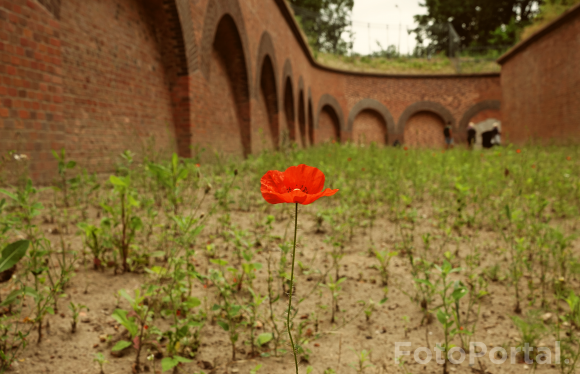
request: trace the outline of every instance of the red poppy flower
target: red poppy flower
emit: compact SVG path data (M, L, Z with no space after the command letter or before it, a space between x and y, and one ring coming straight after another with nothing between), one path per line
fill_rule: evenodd
M181 312L180 310L177 310L176 313L177 316L180 316Z
M199 168L201 166L199 165L201 164L197 163L194 165Z
M408 147L404 147L404 150L407 151L408 149Z
M517 148L516 153L520 154L518 153L521 153L521 151L522 150L518 149Z
M348 159L349 163L351 160L350 156Z
M536 167L536 165L531 165L533 166L531 167L535 169Z
M569 161L572 159L570 158L572 157L568 156L565 158Z
M312 203L323 196L333 196L339 189L332 190L331 188L324 189L325 176L319 169L302 164L296 166L291 166L283 172L272 170L268 171L261 179L261 191L262 195L267 202L271 204L288 203L299 203L303 205L307 205Z
M144 325L144 329L147 330L149 328L148 325Z

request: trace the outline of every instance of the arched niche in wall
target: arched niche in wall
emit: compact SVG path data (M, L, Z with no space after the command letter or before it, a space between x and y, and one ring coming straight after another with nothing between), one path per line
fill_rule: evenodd
M154 24L163 26L163 31L158 33L162 38L163 57L165 66L169 73L177 151L181 157L191 157L191 144L192 140L191 127L191 111L190 84L189 75L198 70L197 50L189 2L185 0L164 1L163 3L156 1L160 7L153 12L157 15L164 14L163 21L157 20ZM142 2L146 4L151 0Z
M315 140L316 144L331 140L341 141L341 132L345 129L343 113L339 103L332 95L325 94L321 96L318 104L317 117L315 129L316 129Z
M307 146L307 140L306 117L305 103L304 88L304 84L302 76L299 78L298 87L299 92L298 99L298 125L300 138L302 146L305 147Z
M292 67L289 59L287 59L284 66L283 77L283 94L284 116L286 125L282 132L282 142L296 142L295 103L293 82Z
M470 107L463 115L459 123L458 127L459 135L462 139L466 137L466 130L469 123L470 122L478 123L491 118L501 121L501 102L498 100L486 100L477 103Z
M212 0L208 4L204 20L204 25L201 44L200 67L203 76L208 80L209 94L212 99L205 109L208 115L205 119L204 137L217 151L229 154L236 154L246 156L252 152L250 105L250 95L252 91L251 66L250 56L248 52L248 42L242 12L237 0ZM216 143L214 139L224 139Z
M314 117L312 101L312 97L310 87L308 91L307 118L308 136L309 143L311 146L315 144L315 133L314 128L315 126L314 121Z
M276 57L273 43L269 33L266 30L262 35L258 51L256 73L257 81L255 86L260 88L256 90L257 96L257 100L258 106L255 112L258 134L261 130L264 134L264 139L260 140L254 135L255 143L264 141L269 142L267 148L278 148L280 139L279 110L278 89L279 85L277 80L278 74L278 69L276 65Z
M356 143L361 143L368 144L372 143L383 144L388 144L388 134L396 134L396 128L394 120L388 109L381 103L372 99L363 99L353 106L349 114L346 132L350 133L352 140Z
M444 145L443 129L448 123L455 129L455 119L449 110L439 103L427 101L421 101L413 104L407 107L399 119L398 125L398 129L404 136L404 142L410 146L427 147L436 147Z

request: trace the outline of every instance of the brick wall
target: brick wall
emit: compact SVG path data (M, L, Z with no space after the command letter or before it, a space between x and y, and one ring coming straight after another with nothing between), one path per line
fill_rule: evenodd
M142 158L152 141L159 150L178 151L181 156L190 156L199 148L239 156L277 146L293 138L301 147L338 137L344 141L360 138L363 133L368 141L384 139L385 127L391 144L396 138L404 142L406 125L418 112L427 112L451 122L458 132L466 119L496 115L502 96L499 74L420 76L361 74L325 68L314 62L284 0L0 0L0 46L2 53L0 106L0 152L15 150L31 154L33 177L47 181L55 174L55 164L49 150L65 147L71 157L92 171L111 171L119 153L129 148Z
M405 140L405 144L414 147L441 147L445 145L445 138L443 134L443 131L445 124L442 118L435 114L430 112L420 112L415 114L407 121L404 132Z
M367 144L375 143L378 145L384 145L388 143L387 125L384 118L376 111L367 109L362 111L355 117L352 133L352 140L359 144Z
M502 64L501 82L503 93L502 113L503 117L503 131L509 140L520 143L532 139L544 141L571 142L580 140L580 67L580 5L577 5L551 24L511 50L498 61Z
M3 154L10 150L26 154L31 160L31 173L33 177L40 178L44 170L53 169L56 165L49 150L61 148L66 143L63 116L63 61L61 40L62 32L60 24L49 10L37 2L21 0L2 0L0 10L0 47L1 55L0 76L1 80L0 93L1 104L0 111L0 148Z
M315 144L319 144L325 142L335 140L339 140L340 138L339 126L337 116L335 112L332 108L328 106L324 106L321 111L319 116L318 129L315 130Z

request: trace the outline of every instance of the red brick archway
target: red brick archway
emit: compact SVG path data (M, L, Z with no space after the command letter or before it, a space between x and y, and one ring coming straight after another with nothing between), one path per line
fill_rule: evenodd
M414 147L440 147L445 145L445 139L443 133L445 123L441 117L433 112L425 111L421 111L411 116L405 125L404 134L405 144Z
M369 144L374 143L379 145L383 145L387 144L387 125L384 119L377 111L371 109L367 109L358 113L354 120L352 132L352 140L357 144Z

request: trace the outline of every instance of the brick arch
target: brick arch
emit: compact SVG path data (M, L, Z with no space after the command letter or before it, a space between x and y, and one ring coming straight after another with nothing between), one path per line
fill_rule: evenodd
M314 116L312 102L312 96L310 86L308 90L307 109L307 122L308 122L307 126L308 140L310 145L314 145Z
M243 60L245 64L244 68L249 87L249 92L252 92L252 88L249 82L252 82L251 65L249 47L249 43L245 26L245 23L238 0L212 0L208 3L204 17L204 22L201 43L200 68L207 81L209 79L211 54L218 25L225 15L229 15L233 21L240 39L243 52Z
M190 146L192 141L191 122L191 113L190 82L189 75L197 69L197 49L194 36L189 3L182 0L166 0L162 1L151 1L143 2L155 19L154 23L159 29L158 33L161 37L160 44L163 62L168 77L170 94L172 99L172 109L177 149L177 153L182 157L191 157L191 150Z
M455 119L449 110L439 103L428 101L420 101L422 102L417 102L408 106L399 118L397 129L397 134L403 134L404 132L405 126L409 119L415 114L421 112L429 112L433 113L437 115L442 119L444 123L450 123L455 128Z
M466 129L469 123L470 119L477 115L479 113L486 110L495 110L499 111L501 108L501 102L498 100L486 100L477 103L470 107L464 114L459 122L458 129Z
M236 153L241 150L244 157L248 156L251 152L251 142L250 87L251 78L249 74L248 59L244 49L244 44L235 19L229 13L225 13L218 22L213 38L212 49L207 55L211 57L207 66L207 77L211 91L215 90L214 95L221 96L213 109L214 122L219 126L222 119L226 121L220 124L229 131L238 131L241 149L235 145L237 141L221 143L217 146L228 153ZM237 128L228 126L237 122ZM215 75L210 71L215 68ZM202 72L205 68L202 63ZM219 0L214 4L220 4ZM202 56L202 62L206 54Z
M274 148L278 148L280 139L279 133L280 129L279 122L279 104L276 77L274 64L271 57L269 55L265 55L261 64L261 67L257 74L260 78L259 87L260 92L264 95L268 120L268 124L270 135Z
M261 37L257 55L256 64L256 78L255 87L260 88L261 74L266 56L269 56L272 66L274 73L275 83L277 90L279 86L278 81L278 71L277 60L275 52L274 44L271 36L268 31L264 31ZM254 91L256 97L259 92L259 88Z
M307 147L307 136L306 115L305 101L304 88L304 83L303 78L304 77L300 76L298 82L298 126L300 138L303 147Z
M292 66L290 60L286 59L283 70L282 77L282 93L284 113L286 121L286 128L288 131L289 141L296 142L296 126L295 122L296 116L296 108L294 94L294 81L292 71Z
M187 62L189 73L191 74L199 69L198 52L198 48L195 36L195 32L193 24L193 18L189 0L174 0L176 5L176 9L182 35L183 42L178 45L184 50ZM173 0L164 0L170 8Z
M328 94L323 94L319 100L316 119L315 123L315 127L320 133L320 122L321 116L325 114L329 116L335 131L336 138L340 141L341 139L341 134L345 128L343 112L339 103L332 95Z
M337 116L338 124L338 128L339 132L345 130L345 126L343 113L340 105L338 101L332 95L328 94L323 94L319 100L317 112L317 119L315 123L315 129L318 129L318 116L324 106L328 106L332 108L335 112Z
M38 2L44 6L48 12L50 12L55 18L60 20L60 18L61 0L38 0Z
M348 132L353 132L353 127L354 121L358 114L365 110L372 110L378 113L382 117L386 124L388 133L392 134L396 134L396 125L394 120L389 110L383 104L376 100L370 99L363 99L353 106L349 114L346 130Z

